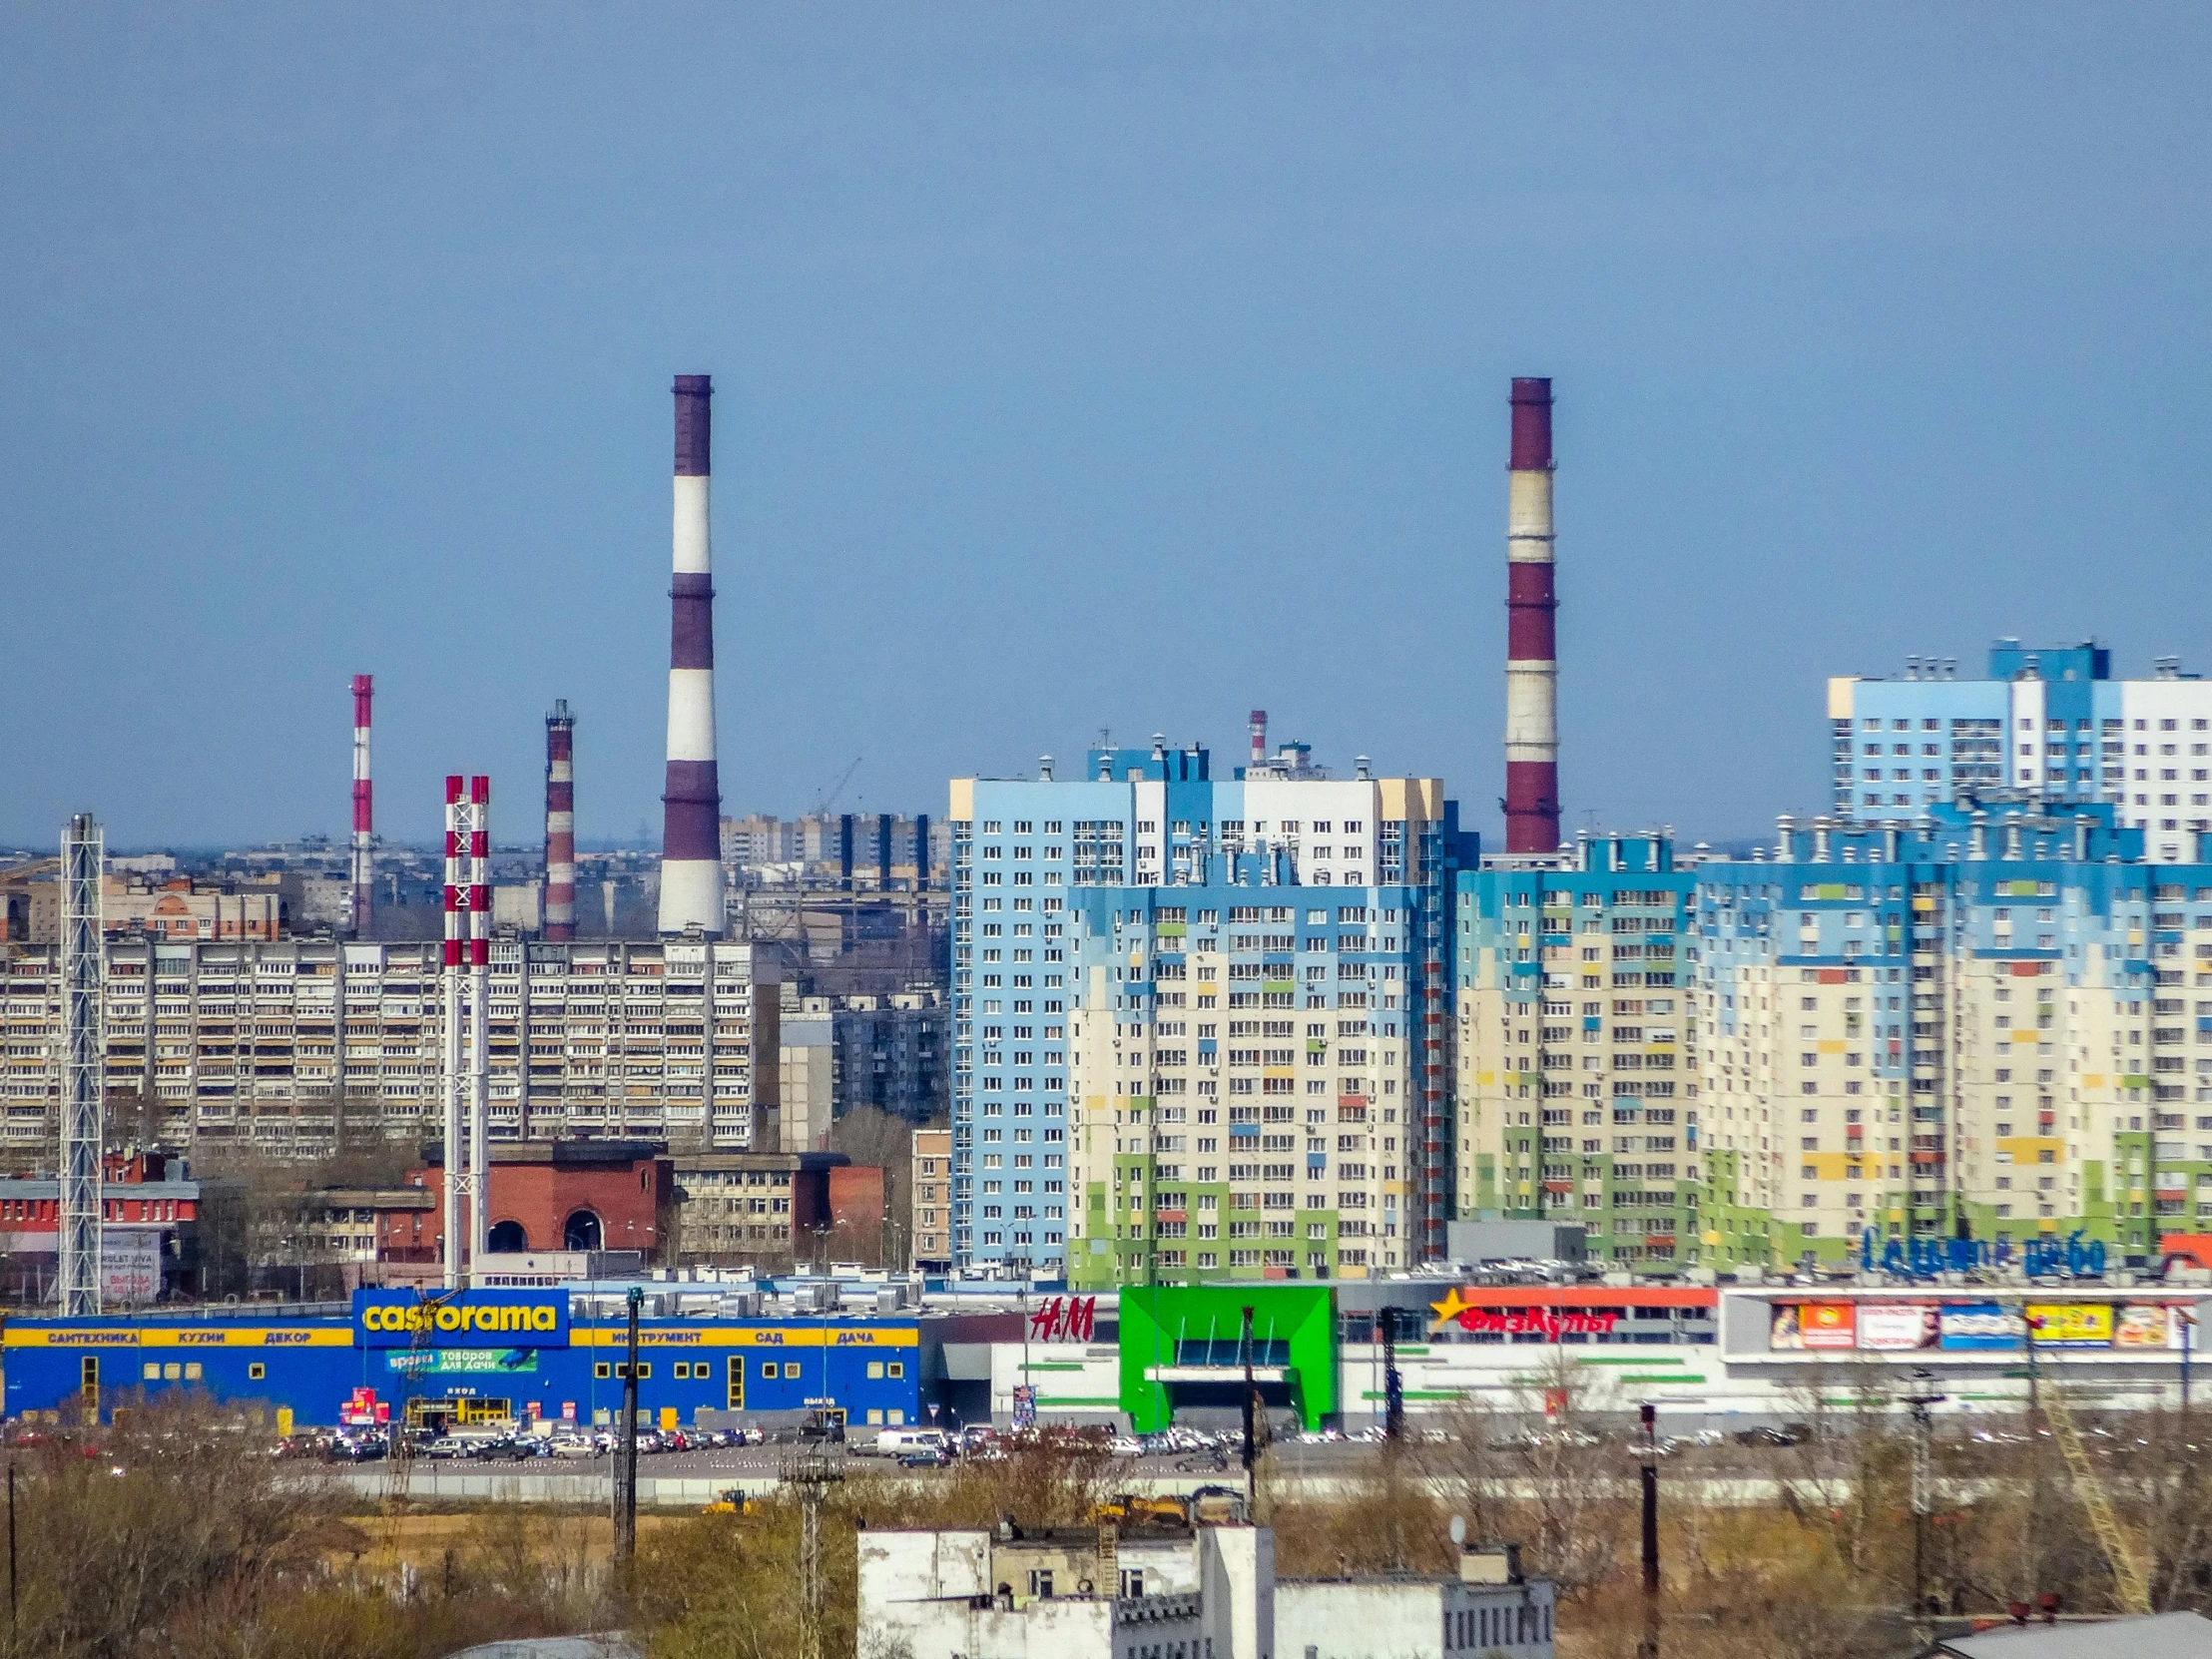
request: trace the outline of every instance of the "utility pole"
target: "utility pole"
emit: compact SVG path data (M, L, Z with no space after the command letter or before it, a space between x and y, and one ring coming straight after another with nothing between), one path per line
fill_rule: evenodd
M1386 1308L1380 1311L1382 1321L1383 1407L1385 1440L1394 1444L1402 1439L1404 1426L1402 1379L1396 1362L1393 1312Z
M638 1369L639 1325L643 1294L641 1286L631 1286L627 1298L627 1362L623 1369L621 1427L616 1449L615 1488L615 1553L619 1589L626 1597L632 1581L636 1543Z
M802 1608L801 1638L796 1659L823 1659L823 1614L826 1584L822 1545L821 1513L828 1487L843 1479L840 1471L823 1451L796 1453L783 1468L783 1480L797 1489L802 1513L800 1576Z
M1913 1381L1923 1391L1904 1397L1912 1411L1914 1434L1912 1478L1912 1506L1914 1518L1914 1575L1912 1629L1916 1650L1932 1648L1935 1634L1927 1610L1926 1554L1929 1517L1933 1510L1933 1477L1930 1455L1931 1417L1929 1407L1945 1399L1947 1395L1929 1390L1934 1379L1926 1370L1916 1370Z
M2180 1402L2184 1430L2186 1429L2191 1400L2191 1368L2194 1330L2197 1322L2194 1314L2188 1311L2177 1309L2176 1316L2181 1326Z
M1638 1647L1638 1659L1658 1659L1660 1628L1660 1564L1658 1534L1658 1479L1654 1405L1647 1401L1640 1406L1642 1441L1640 1448L1642 1601L1643 1631Z
M1241 1314L1240 1356L1243 1378L1242 1418L1242 1461L1245 1473L1248 1519L1257 1519L1256 1471L1256 1419L1258 1399L1254 1369L1253 1340L1254 1308L1246 1305Z

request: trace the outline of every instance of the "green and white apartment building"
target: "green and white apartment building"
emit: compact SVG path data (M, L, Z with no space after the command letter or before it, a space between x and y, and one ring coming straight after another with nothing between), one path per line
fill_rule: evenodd
M1663 837L1594 838L1553 859L1490 860L1458 877L1455 1155L1459 1214L1584 1220L1595 1258L1630 1267L1769 1265L1857 1257L1866 1237L2007 1240L2079 1234L2155 1261L2159 1233L2197 1229L2212 1212L2212 862L2146 862L2143 830L2117 826L2111 806L1993 798L1981 807L1934 807L1910 822L1782 821L1775 844L1751 859L1676 858Z

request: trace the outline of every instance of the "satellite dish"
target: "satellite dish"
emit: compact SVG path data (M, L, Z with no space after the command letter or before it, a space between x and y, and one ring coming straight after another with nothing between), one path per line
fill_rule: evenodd
M1467 1528L1465 1518L1455 1513L1450 1519L1448 1531L1452 1542L1455 1546L1463 1546L1466 1539Z

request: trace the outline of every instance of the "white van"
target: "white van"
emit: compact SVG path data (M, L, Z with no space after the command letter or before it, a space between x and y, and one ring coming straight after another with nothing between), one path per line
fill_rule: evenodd
M951 1451L948 1435L941 1429L925 1427L894 1427L881 1430L871 1444L864 1448L867 1454L894 1457L918 1450L934 1450L949 1456Z

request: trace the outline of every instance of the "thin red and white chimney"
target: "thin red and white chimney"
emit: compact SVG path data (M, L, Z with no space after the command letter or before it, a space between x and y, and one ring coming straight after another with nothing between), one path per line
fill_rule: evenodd
M573 719L564 700L558 700L546 722L547 737L545 854L545 879L543 937L549 941L568 941L574 939L575 899L574 802L573 795Z
M710 538L711 441L711 375L678 375L675 379L675 451L671 662L669 693L663 847L658 931L666 936L696 927L709 936L720 936L725 925L713 677L713 595Z
M1549 852L1561 844L1557 761L1552 422L1551 381L1547 378L1516 378L1512 381L1508 525L1508 644L1506 668L1506 851L1518 853Z
M1252 710L1249 716L1250 747L1249 754L1249 765L1253 770L1263 767L1267 761L1267 736L1268 716L1266 710Z
M470 780L468 854L469 912L469 994L468 1179L468 1270L472 1283L488 1246L490 1157L488 1123L488 975L491 910L489 858L489 777L473 776Z
M370 932L373 883L371 849L373 820L370 751L372 675L353 676L352 807L349 931L356 937L366 937Z
M441 986L440 1109L444 1172L441 1232L442 1282L449 1291L462 1286L463 1233L462 1103L465 1090L462 1044L466 958L463 919L466 902L467 810L463 776L449 775L445 778L443 920L443 969Z

